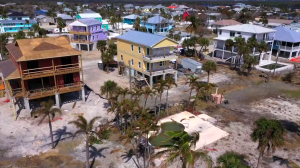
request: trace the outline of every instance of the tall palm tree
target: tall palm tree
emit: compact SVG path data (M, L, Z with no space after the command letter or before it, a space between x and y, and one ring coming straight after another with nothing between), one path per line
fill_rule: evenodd
M244 156L238 153L231 151L227 152L218 157L217 162L219 166L216 168L249 168L251 167L247 165L244 160Z
M212 72L216 72L217 70L217 66L215 62L211 61L207 61L206 64L205 62L202 68L202 70L206 71L208 75L207 85L208 84L209 84L210 75Z
M47 116L48 119L48 121L50 132L51 141L52 145L52 150L55 146L54 145L53 136L51 120L54 118L56 113L62 114L61 110L58 108L53 108L53 100L50 99L48 102L43 102L42 101L41 106L43 106L43 108L39 110L31 112L32 116L36 114L42 115L42 117L38 125L39 125L44 121Z
M197 53L196 46L198 42L198 38L195 36L192 37L188 40L192 43L191 44L194 48L194 57L196 58L197 57Z
M200 94L204 91L202 90L207 88L204 87L211 85L208 83L208 85L202 82L197 81L194 85L194 86L196 93L195 99L193 103L192 111L194 114L195 108L195 104L197 99L199 95Z
M143 106L144 110L146 108L146 104L149 97L153 98L153 97L155 94L153 90L148 86L149 87L147 87L143 90L144 100L145 98L144 108Z
M232 49L234 46L235 45L233 40L232 39L228 39L225 41L225 45L228 50L229 48L231 53L231 57L232 57L233 49ZM232 66L232 61L231 62L231 68ZM231 58L232 59L233 61L233 58Z
M104 53L107 49L107 44L105 40L101 40L97 42L97 47L98 51L102 52L101 53L101 59L102 57L103 51ZM103 63L103 60L102 61Z
M190 15L192 16L187 17L187 21L191 22L190 25L188 25L186 29L187 31L188 32L192 34L194 31L194 35L196 31L198 26L199 26L199 19L197 19L195 15Z
M247 69L247 74L249 77L250 72L254 66L258 64L260 62L255 57L248 54L246 54L242 57L244 58L244 63L242 67L243 69Z
M159 80L157 84L155 84L155 86L153 87L155 87L158 94L160 98L159 111L159 115L161 111L161 105L162 105L161 101L162 95L165 90L167 86L167 81L165 80Z
M148 17L146 16L145 16L142 18L144 26L144 28L147 21L148 21Z
M253 35L252 37L251 37L247 40L247 44L250 48L252 51L253 54L255 51L255 49L257 46L258 45L257 40Z
M237 61L238 62L240 63L240 59L242 55L242 46L243 48L246 44L245 40L241 35L239 36L234 38L235 43L237 48L238 48L238 58L239 56L238 60L237 57L235 63L235 69L237 65Z
M62 28L66 27L66 24L64 23L62 18L60 17L58 17L57 20L57 28L59 28L61 34L62 31Z
M261 165L262 158L264 154L266 149L267 149L268 153L271 149L274 153L276 149L277 148L283 145L285 140L284 141L285 130L282 124L278 120L272 119L261 118L255 122L255 128L252 133L251 137L254 142L258 142L259 157L258 159L257 168Z
M133 28L138 31L140 30L140 19L141 18L137 17L134 23Z
M115 92L117 87L117 83L113 81L109 80L105 82L103 86L100 87L100 94L102 95L106 95L107 100L108 99L112 97L114 92Z
M198 132L196 133L188 134L187 132L183 131L180 132L176 131L167 131L165 132L166 136L171 137L166 141L172 143L172 145L168 145L164 146L165 145L159 146L165 148L161 151L156 153L156 156L160 157L161 156L167 154L167 158L165 161L163 166L165 167L169 164L173 162L176 158L180 157L182 161L182 168L191 167L193 167L196 161L201 158L202 159L207 163L207 167L212 167L212 161L210 157L208 156L206 152L201 152L192 150L196 145L196 144L200 137Z
M69 124L74 124L76 126L77 130L73 135L73 139L76 135L81 134L85 134L86 148L86 168L89 168L89 139L91 135L92 134L94 133L93 128L94 130L94 124L96 120L100 118L101 117L95 117L88 122L87 121L83 116L78 116L78 119L74 121L69 122Z
M40 28L41 27L37 24L33 24L32 27L34 32L37 33L39 32Z
M265 43L266 42L262 40L260 43L259 42L257 47L260 54L259 53L260 57L259 55L259 61L261 59L262 55L263 52L267 52L269 49L268 45Z
M169 89L173 87L174 86L178 87L176 86L178 86L175 81L173 77L169 77L167 78L166 79L167 85L166 89L167 87L167 92L166 103L167 115L169 115L168 102L168 93Z
M190 76L187 80L185 84L188 85L189 85L190 89L189 100L190 103L192 91L194 90L194 87L197 81L197 80L201 79L198 77ZM189 102L188 106L188 108L190 104Z
M198 43L201 48L200 47L199 53L202 53L203 49L209 46L210 41L206 38L201 37L199 38L198 39Z

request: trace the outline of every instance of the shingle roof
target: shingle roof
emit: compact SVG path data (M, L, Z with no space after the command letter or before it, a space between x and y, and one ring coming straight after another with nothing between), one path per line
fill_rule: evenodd
M213 23L213 25L224 26L240 25L243 24L234 20L230 19L231 20L220 20L216 22Z
M26 23L26 21L24 20L0 20L0 23ZM31 19L30 21L29 19L29 23L36 23L36 20L35 19Z
M146 23L154 24L163 23L169 23L167 22L172 23L174 22L172 21L160 16L154 16L150 18L149 18L147 22Z
M126 16L123 18L130 19L136 19L138 17L143 18L141 16L133 14Z
M295 43L300 42L300 33L292 30L288 28L282 27L277 27L273 29L276 30L275 34L275 38L274 40L289 42Z
M142 32L138 31L131 30L121 35L116 38L123 40L131 42L138 44L140 44L144 46L151 47L158 43L159 42L165 39L166 37L149 33Z
M6 16L11 17L24 16L28 16L28 15L18 12L13 12L10 14Z
M78 19L78 21L88 26L100 24L102 23L100 21L93 18L89 18L87 19Z
M242 24L242 25L226 26L218 29L222 30L226 30L242 32L255 33L255 34L264 33L268 33L275 32L275 30L259 26L251 24Z
M3 76L5 79L12 73L17 69L12 60L10 58L9 60L5 60L0 62L0 65Z

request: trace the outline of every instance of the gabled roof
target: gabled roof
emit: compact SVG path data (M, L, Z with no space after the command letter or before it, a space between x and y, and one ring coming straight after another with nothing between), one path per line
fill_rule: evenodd
M169 23L167 22L172 23L174 22L172 21L160 16L154 16L150 18L147 19L149 20L145 23L155 24L162 23Z
M82 13L98 13L90 9L88 9ZM99 13L99 15L100 15L100 14Z
M102 23L98 20L91 18L87 19L78 19L78 21L88 26L101 24Z
M154 46L158 43L165 39L169 39L166 37L149 33L142 32L138 31L131 30L121 35L116 38L123 40L138 44L143 45L141 46L152 47ZM173 41L176 43L178 42Z
M130 14L132 15L128 15L122 18L126 19L124 18L129 19L136 19L138 17L143 18L141 16L134 14Z
M275 32L275 30L259 26L251 24L242 24L242 25L226 26L218 29L223 30L225 30L241 32L245 32L257 34L264 33L268 33Z
M53 38L45 38L23 39L17 40L15 41L17 42L6 45L6 47L8 50L12 55L17 62L27 61L32 60L44 59L51 58L68 56L79 55L81 54L81 52L74 50L71 46L67 38L62 36L59 37Z
M98 13L80 13L78 14L82 19L87 18L101 18L101 15Z
M278 19L268 19L268 23L275 23L284 24L288 25L293 23L295 21L293 20Z
M16 71L18 71L16 66L11 59L6 60L2 61L1 60L0 65L1 69L4 79L6 79L7 81L8 77L9 76ZM15 78L20 78L20 76L18 72L17 72L15 76Z
M72 20L73 19L72 16L65 14L59 14L57 17L57 18L60 17L64 20Z
M240 25L243 24L234 20L230 19L231 20L220 20L216 22L213 23L213 25L224 26Z
M276 30L275 34L275 38L274 40L289 42L296 43L300 42L300 33L292 30L288 28L282 27L277 27L273 29Z

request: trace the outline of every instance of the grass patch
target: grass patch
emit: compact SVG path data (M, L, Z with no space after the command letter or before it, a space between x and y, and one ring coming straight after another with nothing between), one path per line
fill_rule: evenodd
M300 90L281 90L281 93L287 97L292 98L300 99Z

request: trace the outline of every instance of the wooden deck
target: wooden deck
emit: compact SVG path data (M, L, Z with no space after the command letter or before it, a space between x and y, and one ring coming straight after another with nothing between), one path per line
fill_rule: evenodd
M69 33L71 34L84 35L91 35L91 32L81 31L74 30L70 30Z

